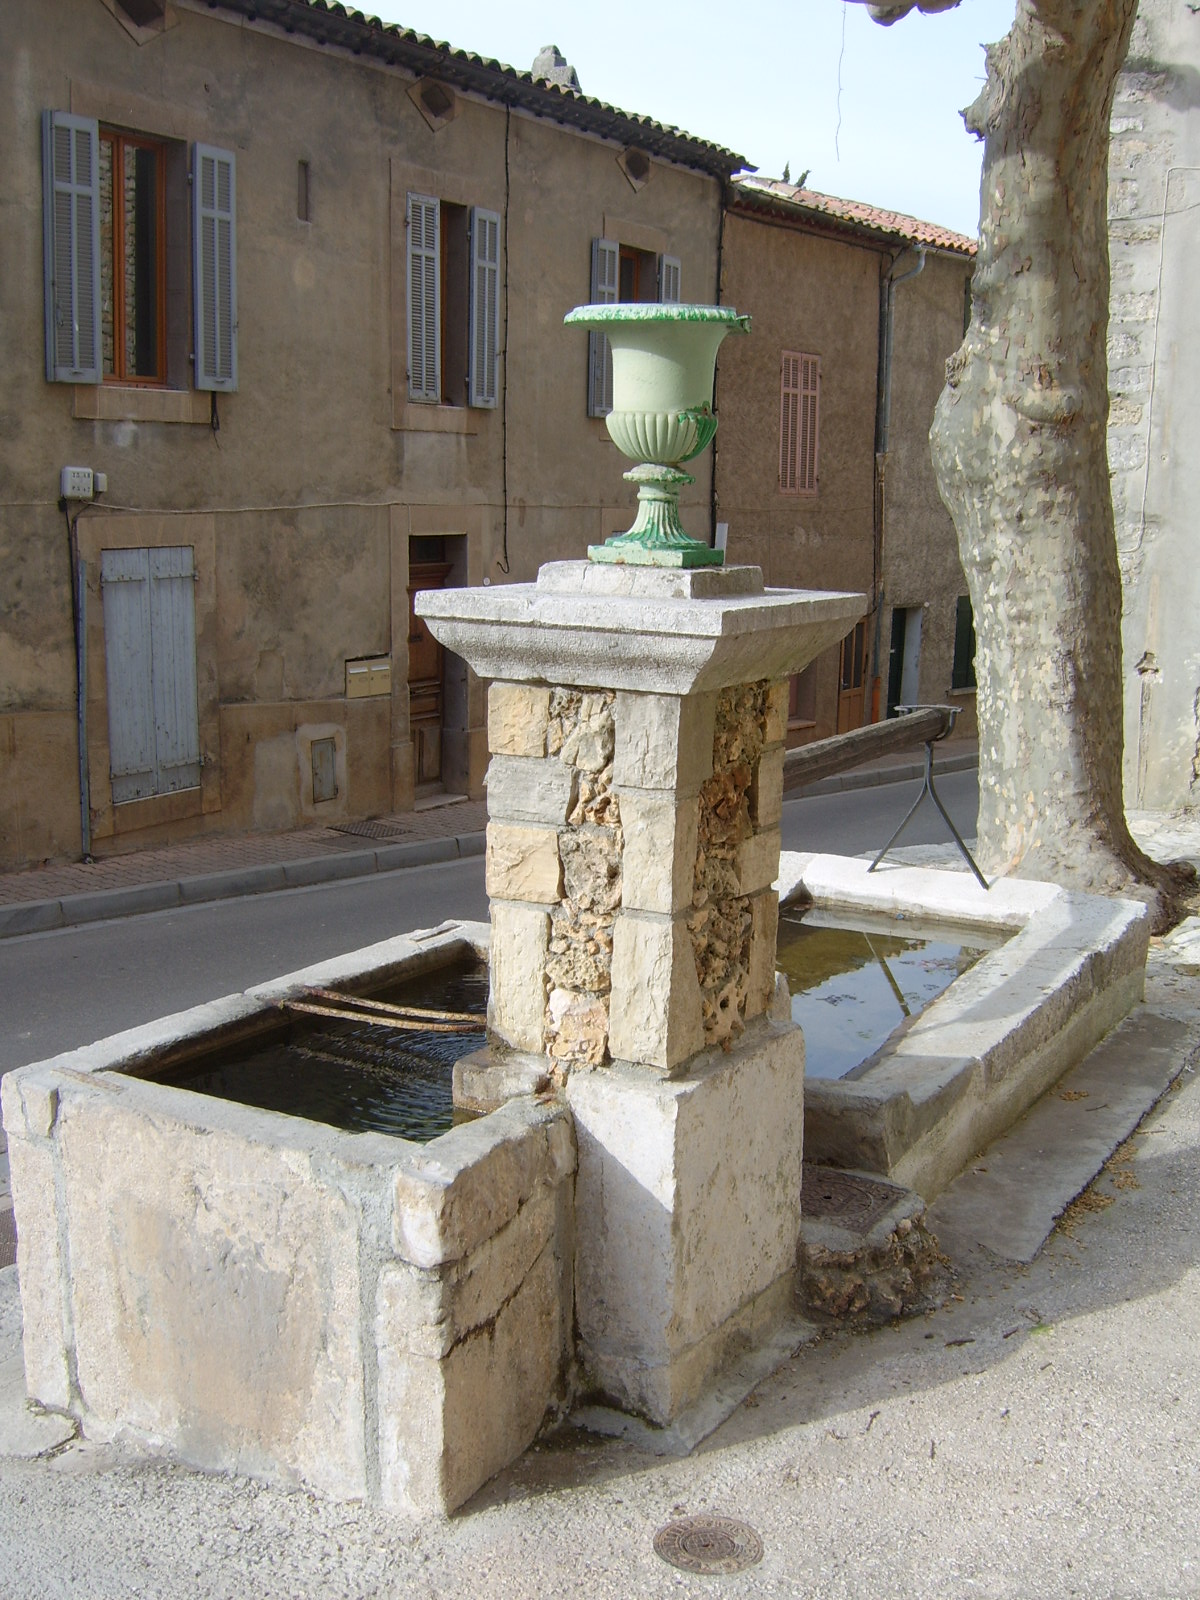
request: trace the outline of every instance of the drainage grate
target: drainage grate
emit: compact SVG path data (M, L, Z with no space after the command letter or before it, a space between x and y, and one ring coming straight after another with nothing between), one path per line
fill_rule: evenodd
M369 819L336 825L335 831L352 836L380 840L387 840L407 836L410 830L401 823L391 819Z
M760 1562L763 1554L762 1540L753 1529L741 1521L723 1516L700 1514L667 1524L658 1530L653 1541L655 1553L666 1562L684 1571L707 1575L731 1575Z
M16 1258L16 1242L15 1215L12 1209L0 1210L0 1269L15 1264Z
M837 1169L804 1162L803 1168L802 1203L804 1216L809 1219L828 1219L866 1234L902 1197L896 1187Z

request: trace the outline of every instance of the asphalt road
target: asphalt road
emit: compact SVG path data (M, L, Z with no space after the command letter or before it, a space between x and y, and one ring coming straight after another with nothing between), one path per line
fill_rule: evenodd
M185 908L0 941L0 1072L275 977L326 957L453 917L487 920L482 857L467 860ZM785 801L782 834L785 849L861 854L882 845L918 794L920 783L907 782ZM974 834L977 781L974 771L948 774L938 781L938 791L965 837ZM900 843L907 845L945 841L945 827L927 799Z

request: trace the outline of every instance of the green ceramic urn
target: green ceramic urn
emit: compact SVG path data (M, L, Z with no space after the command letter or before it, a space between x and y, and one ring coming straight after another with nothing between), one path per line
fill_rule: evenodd
M727 307L648 303L619 303L578 307L566 316L565 324L603 334L611 347L613 371L613 408L605 420L610 435L621 452L638 463L624 478L638 486L638 512L632 528L588 550L592 561L671 567L720 566L724 555L685 533L679 520L679 490L696 480L679 465L707 448L718 427L712 404L717 349L729 333L749 333L750 319Z

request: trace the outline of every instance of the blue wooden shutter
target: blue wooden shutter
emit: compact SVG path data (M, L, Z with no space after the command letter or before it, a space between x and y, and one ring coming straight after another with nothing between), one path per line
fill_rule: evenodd
M199 786L200 772L196 680L195 615L195 585L192 547L164 547L149 549L149 595L151 650L151 677L157 782L156 793L168 793Z
M113 803L121 803L157 793L153 702L151 682L151 634L148 549L101 551L101 569L109 729L110 770Z
M43 207L46 377L49 382L101 383L99 131L97 120L49 111L43 113Z
M661 254L658 259L659 300L663 303L679 303L681 299L681 263L679 259L666 254Z
M409 367L409 397L415 400L439 402L441 397L440 348L440 204L437 198L410 193L407 198Z
M469 404L478 407L496 407L498 395L498 343L500 232L501 220L497 213L476 207L471 212L471 265L472 269L469 328Z
M234 391L237 387L236 227L235 157L232 152L198 144L193 147L192 181L193 193L193 289L195 320L194 385L201 390Z
M101 562L112 797L114 804L198 786L200 779L196 678L193 551L189 546L102 551Z
M605 417L612 409L612 359L609 341L602 335L592 331L589 336L588 373L588 415ZM592 241L591 287L590 304L608 304L617 302L619 289L619 263L620 247L618 242L597 238Z

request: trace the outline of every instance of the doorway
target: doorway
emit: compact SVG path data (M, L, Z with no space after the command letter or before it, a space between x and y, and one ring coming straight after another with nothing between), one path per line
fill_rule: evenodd
M466 583L466 535L414 535L409 542L408 603L408 680L410 732L412 737L415 788L428 794L439 789L465 790L467 783L467 668L460 658L443 649L414 609L417 592Z
M895 716L898 705L915 705L920 703L919 679L922 631L923 607L894 608L892 615L887 697L887 717Z
M837 720L837 733L847 732L862 726L864 711L867 649L866 622L865 617L842 641Z

